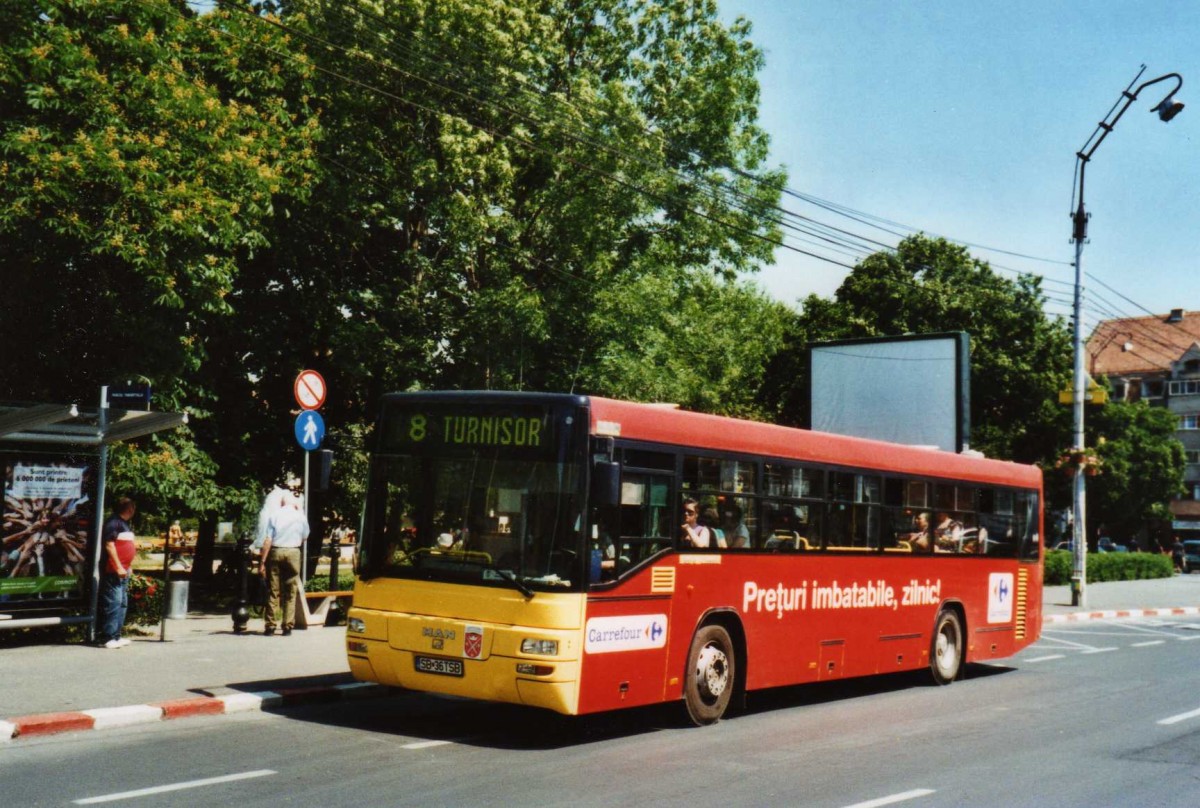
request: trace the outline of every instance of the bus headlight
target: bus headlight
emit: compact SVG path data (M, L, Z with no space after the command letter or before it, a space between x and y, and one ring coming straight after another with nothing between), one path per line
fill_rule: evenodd
M558 654L558 640L526 638L522 640L521 647L521 652L525 654L532 654L546 656L553 656Z
M348 631L356 633L365 633L366 629L365 622L362 618L352 617L348 621L347 628L348 626Z

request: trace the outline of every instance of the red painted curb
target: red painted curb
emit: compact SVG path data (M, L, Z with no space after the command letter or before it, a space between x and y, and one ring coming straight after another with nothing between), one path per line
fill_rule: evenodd
M162 708L164 720L188 717L200 715L221 714L225 713L225 705L221 700L209 697L194 697L196 698L179 699L155 703L149 706Z
M32 715L10 720L16 727L15 737L45 735L63 732L93 729L95 718L80 712L61 712Z

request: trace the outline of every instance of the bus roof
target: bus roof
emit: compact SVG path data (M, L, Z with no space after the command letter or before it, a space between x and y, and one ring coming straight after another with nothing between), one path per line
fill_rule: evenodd
M1039 467L934 449L813 431L684 410L673 404L637 403L580 394L501 391L425 391L384 395L385 402L411 399L445 403L475 400L544 402L553 405L590 407L590 433L675 445L849 467L916 476L967 480L982 483L1042 489L1042 473Z
M703 448L921 476L962 479L985 483L1041 489L1042 473L1039 467L926 448L787 427L683 410L671 405L635 403L590 396L591 433L667 444Z

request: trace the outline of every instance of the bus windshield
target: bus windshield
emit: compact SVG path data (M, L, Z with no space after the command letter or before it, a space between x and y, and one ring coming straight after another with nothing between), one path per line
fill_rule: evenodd
M399 577L515 588L528 595L538 591L579 591L583 587L582 540L583 479L581 461L571 451L574 418L548 407L533 415L504 416L463 414L461 407L452 415L427 407L419 413L394 408L385 415L383 451L373 461L360 563L363 577ZM483 430L478 424L487 420L497 421Z

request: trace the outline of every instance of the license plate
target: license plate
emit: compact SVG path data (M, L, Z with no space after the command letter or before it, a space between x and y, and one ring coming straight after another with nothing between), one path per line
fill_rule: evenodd
M465 674L462 660L416 656L414 660L416 670L420 672L461 677Z

